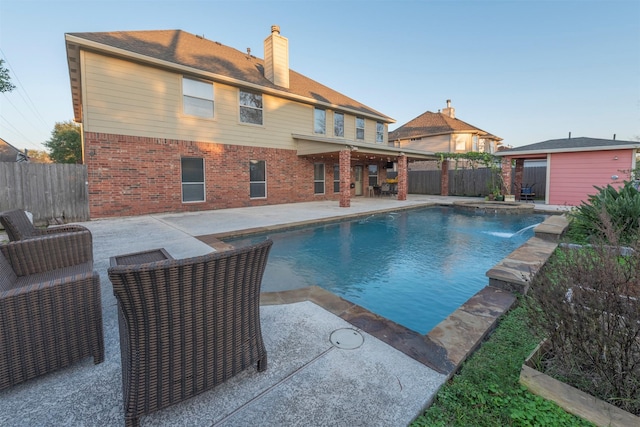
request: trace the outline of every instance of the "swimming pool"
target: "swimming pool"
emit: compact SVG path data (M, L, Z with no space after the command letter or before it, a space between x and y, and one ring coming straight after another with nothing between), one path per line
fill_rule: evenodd
M364 218L313 227L267 234L274 242L263 280L263 291L277 291L317 285L367 309L424 335L488 283L485 272L534 235L531 228L548 217L542 214L516 215L472 212L445 207L427 208L372 215ZM236 246L264 239L264 235L228 241Z

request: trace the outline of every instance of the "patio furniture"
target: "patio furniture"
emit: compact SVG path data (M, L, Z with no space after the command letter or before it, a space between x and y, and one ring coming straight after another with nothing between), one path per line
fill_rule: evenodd
M535 184L531 184L530 187L528 184L524 184L521 189L520 196L520 201L530 202L528 201L534 202L535 194L533 188Z
M0 222L3 226L8 236L10 241L15 241L53 234L60 233L64 233L80 231L88 231L87 228L80 225L65 225L50 227L43 229L35 227L23 210L19 209L15 209L0 213Z
M109 267L108 272L118 304L125 425L136 426L141 415L148 414L182 401L210 389L255 364L259 372L267 369L267 355L261 332L259 307L261 283L272 241L268 239L255 245L184 259L170 259L142 264L119 264Z
M44 374L70 365L86 357L93 356L95 365L104 361L104 345L99 274L93 270L92 234L87 230L81 232L63 233L7 243L0 246L0 390L7 388Z
M381 196L385 196L385 195L389 196L391 195L390 190L390 184L386 183L383 183L381 186Z

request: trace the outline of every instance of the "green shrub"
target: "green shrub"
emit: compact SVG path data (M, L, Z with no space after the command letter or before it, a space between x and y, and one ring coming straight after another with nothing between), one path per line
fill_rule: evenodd
M571 221L567 234L570 239L579 243L588 243L592 240L605 237L603 229L607 225L602 222L602 214L605 212L622 244L628 244L637 238L640 227L640 193L631 181L626 183L619 190L609 185L605 187L595 187L598 193L594 195L590 195L587 202L583 202L568 215Z

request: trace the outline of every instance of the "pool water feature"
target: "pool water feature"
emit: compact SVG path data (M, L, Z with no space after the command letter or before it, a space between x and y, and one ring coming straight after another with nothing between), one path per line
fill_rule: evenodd
M548 216L539 214L515 215L469 211L443 207L418 209L371 215L367 217L324 225L267 234L274 242L263 280L263 291L279 291L317 285L343 298L424 335L488 283L485 272L534 235L532 228ZM238 246L263 240L263 235L227 241Z

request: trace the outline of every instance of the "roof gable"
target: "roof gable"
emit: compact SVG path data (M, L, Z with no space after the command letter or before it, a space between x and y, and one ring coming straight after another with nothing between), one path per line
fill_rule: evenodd
M290 87L286 88L275 85L264 76L264 61L247 53L181 30L156 30L150 31L99 32L95 33L67 33L67 46L68 56L74 55L70 39L86 48L98 51L118 51L121 56L127 56L143 62L147 59L161 61L168 67L181 68L183 73L192 68L192 74L197 74L221 76L232 79L240 84L245 83L251 86L257 86L286 96L303 97L305 102L320 104L340 110L351 111L369 116L388 123L395 122L391 118L367 106L290 69ZM73 61L70 58L70 74ZM74 108L78 115L80 110Z

